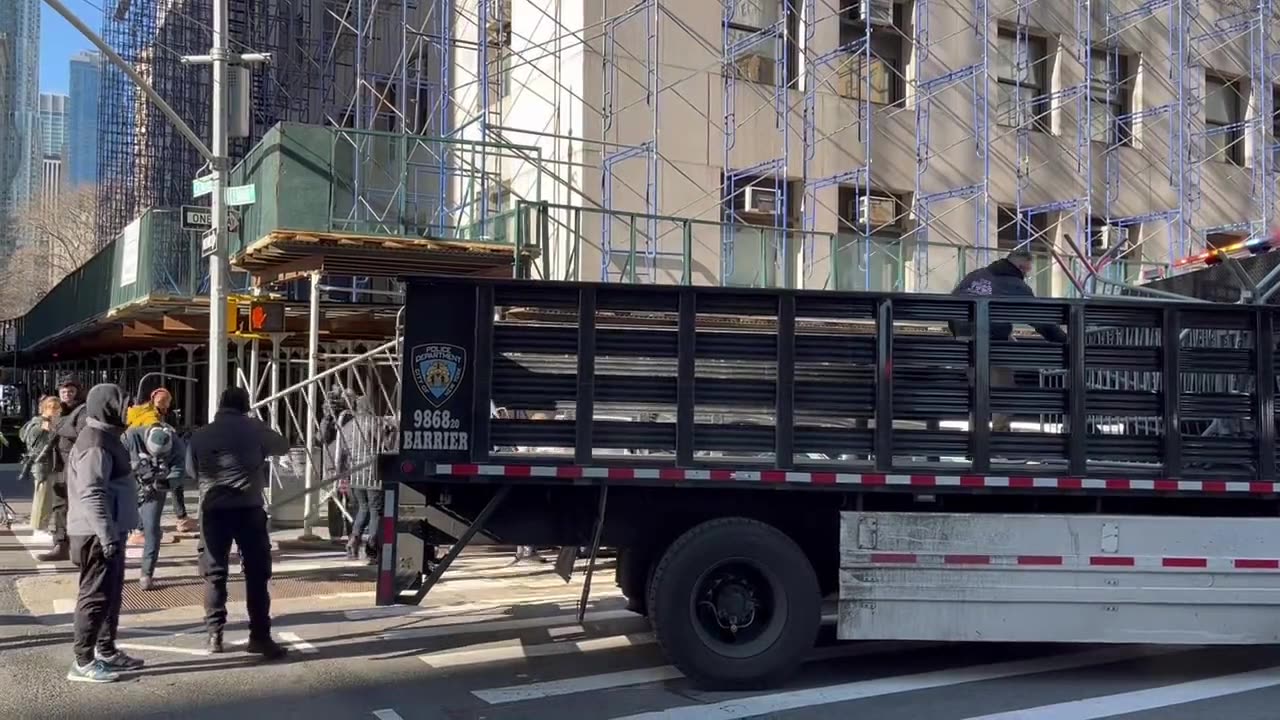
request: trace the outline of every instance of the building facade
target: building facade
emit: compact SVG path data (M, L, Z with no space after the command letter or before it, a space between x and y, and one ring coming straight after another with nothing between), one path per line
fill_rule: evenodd
M38 113L39 85L40 0L8 0L0 5L0 33L6 37L5 84L3 95L6 106L6 125L3 146L0 150L0 212L9 213L34 198L39 192L42 171ZM0 238L0 245L11 247L17 238Z
M70 95L67 125L67 151L64 159L67 182L74 185L93 184L98 181L98 120L99 100L102 82L102 55L97 52L81 52L71 58L70 65Z
M68 133L69 95L49 93L40 93L39 100L40 142L43 158L54 158L63 159L67 149Z

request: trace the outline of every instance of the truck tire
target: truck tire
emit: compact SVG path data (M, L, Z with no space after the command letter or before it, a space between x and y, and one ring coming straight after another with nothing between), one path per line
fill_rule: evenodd
M780 682L797 669L805 655L812 650L821 623L821 598L816 574L804 552L790 537L773 527L752 519L733 517L707 521L691 529L675 540L658 563L648 589L647 607L654 632L669 660L698 686L709 689L755 688Z

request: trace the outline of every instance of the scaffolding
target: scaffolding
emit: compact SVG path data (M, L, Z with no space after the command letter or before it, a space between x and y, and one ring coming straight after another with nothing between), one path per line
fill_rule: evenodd
M1033 0L724 0L712 7L629 0L579 7L548 0L231 0L233 45L273 55L271 65L251 70L253 131L232 146L239 156L275 121L292 120L362 130L540 148L537 154L488 153L442 157L446 143L410 142L402 157L368 135L352 132L352 171L341 187L352 228L414 215L408 225L437 236L463 228L479 239L500 239L520 201L547 201L550 211L538 213L552 259L536 266L554 278L615 280L946 291L961 275L1018 246L1035 251L1038 292L1069 295L1111 292L1171 274L1226 246L1248 251L1269 245L1277 183L1272 86L1277 66L1274 0L1074 0L1064 4ZM145 207L183 204L202 163L134 93L118 70L107 69L101 108L103 173L99 236L108 238ZM134 0L106 18L104 35L199 132L208 124L208 73L178 63L179 55L207 50L207 9L192 0ZM694 270L684 265L686 238L656 218L721 220L718 230L692 238ZM1237 99L1230 119L1215 116L1224 87ZM600 212L589 227L575 224L574 206Z

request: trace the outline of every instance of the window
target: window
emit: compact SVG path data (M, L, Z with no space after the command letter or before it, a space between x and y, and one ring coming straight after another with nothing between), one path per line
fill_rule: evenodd
M1089 218L1089 255L1095 262L1105 256L1110 258L1109 262L1102 270L1102 276L1114 282L1132 282L1138 279L1138 263L1131 263L1130 250L1131 244L1129 238L1133 228L1128 226L1110 225L1100 218Z
M1210 75L1206 77L1204 106L1205 118L1205 137L1204 158L1243 166L1243 100L1239 83Z
M1090 120L1092 141L1111 146L1132 144L1131 119L1127 117L1131 112L1132 96L1129 57L1117 52L1099 49L1093 51L1091 57Z
M832 283L833 287L840 290L902 291L905 265L902 220L903 215L901 198L874 191L868 199L859 188L840 187L838 192L839 210ZM864 233L869 226L869 234Z
M1037 295L1049 295L1052 290L1052 270L1054 263L1050 250L1048 216L1044 213L1022 213L1021 222L1017 222L1016 210L1011 207L999 207L997 215L997 248L1004 254L1015 249L1025 249L1034 255L1034 264L1031 276L1026 278L1027 283L1034 289Z
M837 73L837 92L842 96L862 101L865 87L870 86L866 101L882 105L898 105L904 101L905 35L903 28L905 24L903 5L886 0L865 0L872 3L872 16L869 63L863 51L852 53L841 61ZM862 15L864 0L843 0L840 15L840 46L846 49L865 36L867 25ZM888 5L890 12L882 12ZM883 22L891 17L892 23Z
M788 14L785 31L778 29L778 21L785 4L780 0L735 0L735 7L732 19L728 24L727 43L734 49L733 70L739 79L770 85L775 84L779 57L780 43L785 44L784 55L792 77L782 79L790 85L795 81L798 56L795 45L790 39L795 37L798 24L798 14L789 11L792 3L785 3Z
M1018 51L1018 38L1015 31L1001 29L998 36L997 71L998 90L997 103L997 116L999 124L1009 127L1019 127L1029 123L1034 130L1049 133L1050 120L1049 116L1047 43L1045 38L1027 35L1024 62L1020 67Z
M1280 90L1273 90L1272 107L1272 131L1273 135L1271 140L1272 144L1269 149L1272 154L1273 170L1280 169Z

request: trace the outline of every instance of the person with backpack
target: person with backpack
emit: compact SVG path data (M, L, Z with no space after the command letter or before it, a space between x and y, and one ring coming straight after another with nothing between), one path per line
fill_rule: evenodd
M185 474L185 445L175 429L161 421L148 426L133 426L124 433L123 441L129 452L138 487L138 510L143 548L140 571L139 588L145 591L153 590L153 577L163 536L161 521L167 495L173 486L180 484ZM129 544L134 544L132 537Z

